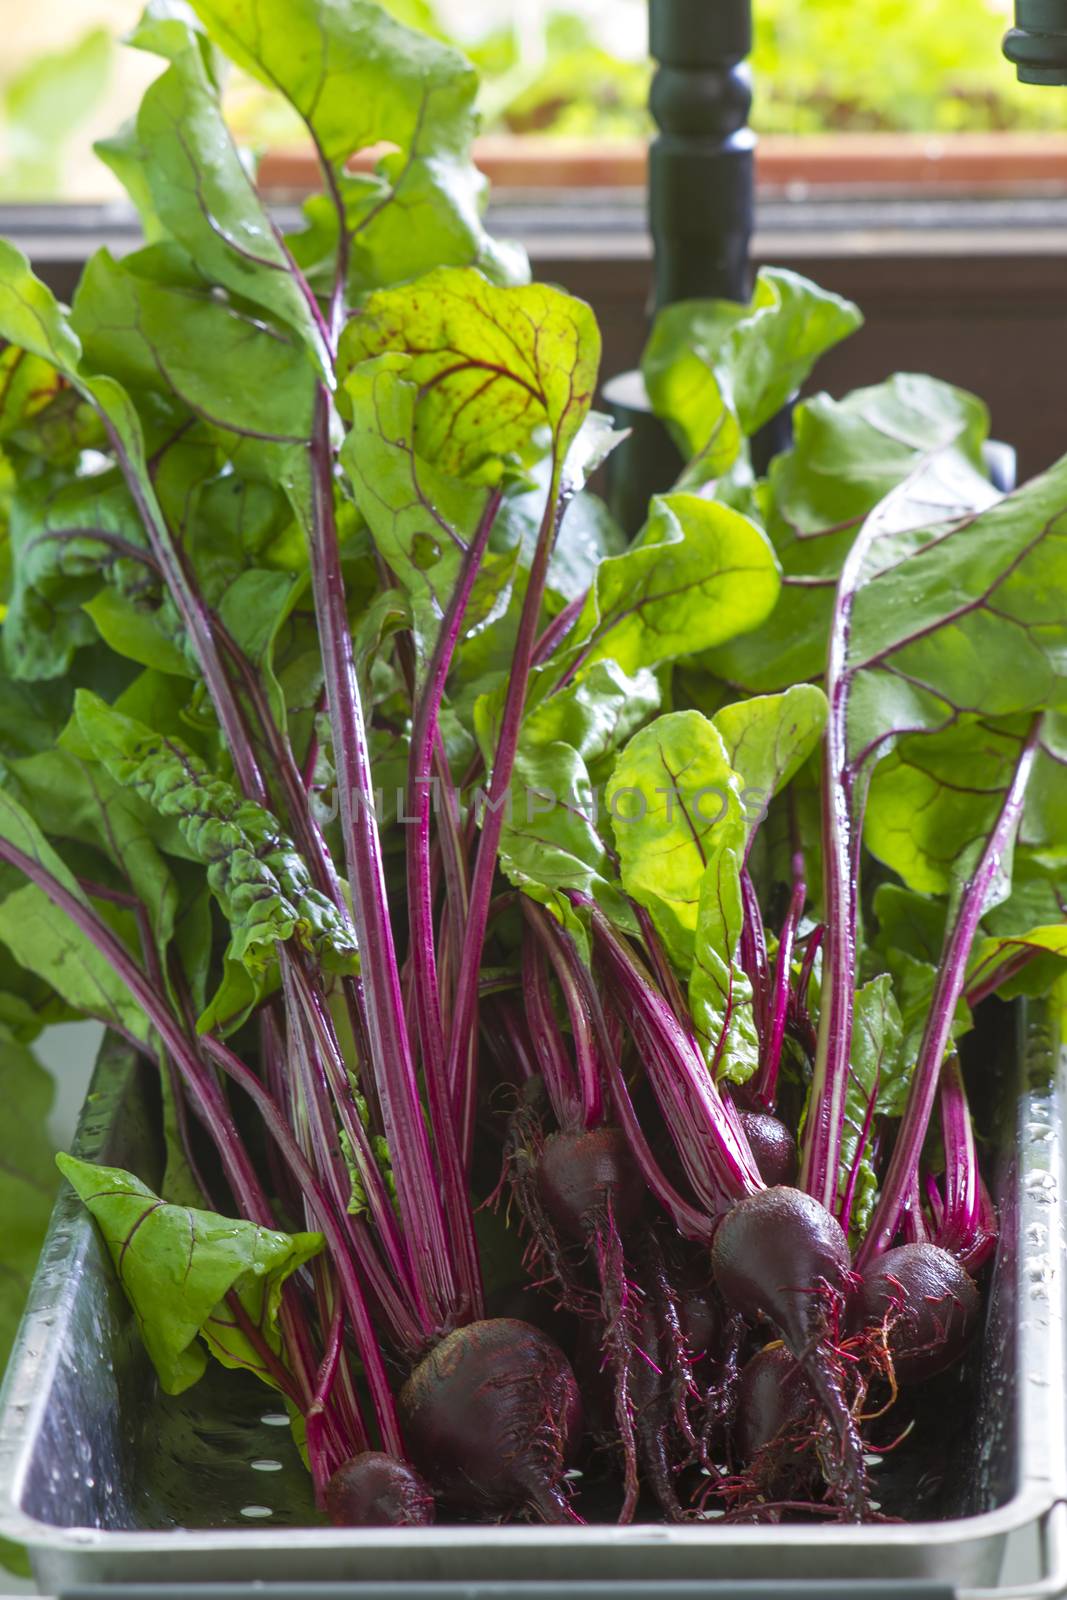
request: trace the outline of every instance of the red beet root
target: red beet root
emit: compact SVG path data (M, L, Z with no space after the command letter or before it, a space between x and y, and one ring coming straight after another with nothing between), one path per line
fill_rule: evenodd
M421 1526L433 1523L435 1515L434 1497L425 1482L413 1468L391 1456L377 1451L368 1451L351 1458L334 1473L326 1488L325 1507L330 1520L337 1526L360 1527L395 1526Z
M784 1345L778 1344L761 1350L747 1362L741 1372L734 1435L735 1448L741 1462L747 1464L784 1432L800 1426L812 1402L811 1394L796 1360Z
M603 1124L590 1130L575 1133L555 1132L545 1140L537 1166L538 1193L543 1208L560 1234L573 1241L584 1243L609 1204L617 1229L624 1238L641 1218L646 1189L621 1129Z
M776 1117L768 1113L744 1111L740 1113L740 1119L761 1177L768 1186L791 1185L796 1178L798 1162L796 1140L789 1128Z
M946 1369L959 1359L972 1333L981 1306L977 1286L959 1262L945 1250L927 1243L913 1243L893 1249L876 1258L866 1269L854 1310L854 1320L861 1325L884 1327L897 1382L904 1385L920 1382Z
M847 1241L839 1224L816 1200L801 1191L779 1185L737 1202L721 1221L712 1245L712 1265L716 1281L727 1303L752 1322L762 1314L775 1324L798 1359L827 1333L827 1300L845 1295L850 1275L850 1256Z
M771 1321L798 1362L836 1432L840 1450L839 1476L832 1485L852 1519L862 1520L866 1512L865 1471L861 1441L843 1392L841 1371L832 1347L837 1318L851 1287L850 1256L847 1241L839 1223L811 1196L787 1186L776 1186L737 1202L721 1221L712 1245L712 1265L716 1281L726 1302L751 1323L762 1315Z
M582 1411L578 1386L565 1356L547 1336L526 1322L504 1318L470 1324L447 1335L415 1369L400 1395L400 1421L414 1458L444 1499L467 1509L500 1513L530 1509L547 1521L575 1520L560 1481L580 1436Z

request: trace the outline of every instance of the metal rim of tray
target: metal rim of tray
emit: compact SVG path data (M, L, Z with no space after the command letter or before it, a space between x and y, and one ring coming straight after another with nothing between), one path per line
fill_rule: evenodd
M939 1522L834 1526L832 1543L860 1552L891 1548L945 1549L1036 1528L1041 1540L1043 1576L1023 1588L962 1586L956 1591L961 1600L1030 1600L1067 1593L1067 1404L1062 1356L1067 1328L1063 1225L1058 1206L1049 1205L1050 1192L1059 1193L1064 1173L1063 1097L1067 1084L1067 1053L1052 1038L1044 1011L1031 1008L1022 1044L1024 1085L1018 1105L1018 1138L1029 1143L1026 1181L1020 1183L1017 1239L1030 1241L1016 1268L1018 1294L1025 1297L1030 1315L1018 1314L1017 1413L1021 1458L1030 1461L1025 1481L1005 1503L989 1511ZM184 1556L210 1558L254 1537L258 1555L305 1549L370 1553L394 1548L396 1533L388 1530L286 1529L236 1530L117 1531L52 1525L30 1516L20 1507L28 1464L25 1444L46 1405L59 1344L43 1337L45 1326L62 1317L65 1285L73 1281L77 1257L96 1245L92 1224L70 1192L60 1196L0 1400L0 1534L41 1554L64 1555L90 1571L94 1555L155 1557L177 1571ZM645 1525L625 1527L595 1525L552 1529L553 1548L594 1559L597 1552L704 1549L713 1554L717 1535L712 1525ZM790 1551L816 1551L827 1544L827 1531L816 1527L782 1524L773 1528L732 1526L729 1539L734 1547L765 1548L771 1540L786 1561ZM526 1525L478 1527L478 1550L535 1558L544 1550L545 1530ZM442 1526L403 1530L407 1549L446 1553L471 1544L469 1528ZM107 1096L90 1092L75 1148L91 1159L98 1155L108 1112ZM52 1277L60 1289L44 1293L49 1258L67 1270ZM135 1068L129 1054L125 1082Z

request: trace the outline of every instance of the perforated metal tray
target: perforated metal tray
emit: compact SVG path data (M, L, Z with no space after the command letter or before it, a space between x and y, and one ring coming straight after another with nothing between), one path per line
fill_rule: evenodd
M971 1595L997 1583L1006 1538L1024 1529L1033 1534L1039 1569L1025 1596L1067 1592L1063 1521L1067 1489L1067 1386L1065 1382L1063 1142L1064 1057L1041 1012L984 1018L971 1040L990 1093L982 1118L1003 1233L992 1275L973 1419L953 1460L954 1496L961 1514L943 1520L853 1527L715 1525L546 1528L522 1525L352 1531L316 1526L307 1481L277 1407L260 1385L219 1369L179 1400L161 1396L98 1235L70 1192L60 1197L0 1403L0 1534L29 1546L39 1582L52 1595L87 1585L140 1584L142 1593L177 1594L204 1583L291 1585L284 1593L313 1596L315 1582L356 1582L351 1594L401 1594L521 1595L525 1579L553 1585L562 1597L645 1583L648 1596L686 1580L710 1595L814 1593L864 1595L856 1580L878 1580L894 1593ZM152 1173L157 1144L150 1080L125 1047L109 1040L101 1054L75 1146L81 1156Z

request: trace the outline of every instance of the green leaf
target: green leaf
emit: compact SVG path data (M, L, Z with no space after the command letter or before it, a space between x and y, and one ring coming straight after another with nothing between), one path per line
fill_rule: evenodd
M83 604L83 609L93 622L99 635L115 653L142 666L170 675L193 677L195 673L183 649L160 627L157 610L138 606L133 600L111 588L105 588Z
M0 353L0 440L7 438L46 408L60 391L62 379L49 363L23 349L10 345Z
M843 561L868 513L930 455L950 448L977 471L981 466L981 446L988 430L987 410L977 399L936 379L902 374L877 387L858 390L839 401L822 394L800 404L794 412L794 445L773 461L767 481L757 490L760 515L782 567L782 586L778 604L762 627L715 649L705 663L720 678L759 694L822 675L834 593Z
M227 1367L250 1369L267 1382L273 1382L258 1353L237 1326L225 1296L234 1291L250 1321L275 1354L282 1348L276 1320L285 1279L324 1248L321 1235L302 1233L292 1235L208 1212L166 1204L132 1174L59 1155L56 1163L93 1215L106 1244L165 1393L181 1394L201 1377L208 1364L204 1346Z
M305 206L309 227L291 241L298 260L313 278L333 272L340 230L345 232L351 290L411 279L442 265L480 265L494 278L526 278L528 271L522 251L497 245L481 226L486 184L470 159L477 77L469 62L450 46L407 27L369 0L324 8L310 0L196 0L196 9L213 39L234 61L290 102L311 134L322 160L329 165L336 197L314 196ZM374 175L344 173L349 155L374 146L387 146Z
M164 954L173 933L177 906L177 888L154 839L155 815L136 796L120 789L102 766L82 761L61 748L12 763L11 772L22 798L41 830L52 838L74 840L93 847L115 867L118 876L114 887L132 892L145 907L159 953Z
M220 428L268 443L299 443L310 437L314 371L301 346L288 334L217 296L206 280L170 282L178 274L178 260L168 247L156 245L118 262L101 249L85 265L74 301L71 322L82 342L86 364L124 385L174 396L202 419Z
M77 370L81 355L80 345L51 291L34 275L24 254L6 240L0 240L0 338L35 355L63 373L70 374Z
M445 472L458 476L499 476L501 458L527 450L535 430L548 424L557 476L589 410L597 378L601 342L594 315L585 303L543 284L499 289L474 269L440 269L413 285L375 292L347 326L339 363L340 371L390 351L409 355L408 376L418 389L413 445L418 454Z
M230 925L229 958L244 965L253 977L273 966L276 945L292 938L319 957L328 971L345 972L355 970L356 950L352 932L331 901L313 888L306 865L268 810L241 799L232 787L213 775L186 745L162 736L118 712L85 691L77 696L76 712L81 729L116 782L131 789L162 816L175 819L189 857L205 864L209 883Z
M719 827L707 865L699 881L697 914L689 988L689 1001L695 1027L708 1064L715 1077L743 1084L759 1067L759 1039L755 1020L752 984L735 959L743 923L741 872L744 860L745 826L740 820L733 818Z
M601 561L594 584L570 639L557 654L558 661L613 659L625 673L687 656L759 625L773 608L779 592L778 566L764 535L752 522L732 509L692 495L676 494L652 499L648 523L628 551Z
M860 1162L853 1196L850 1231L855 1239L863 1236L873 1210L877 1192L877 1180L871 1158L871 1136L876 1116L898 1119L903 1113L915 1059L902 1053L904 1027L890 975L884 973L862 987L855 996L853 1039L843 1120L837 1195L839 1202L844 1202L853 1168Z
M330 367L322 329L294 275L292 262L277 227L264 207L223 119L218 90L196 34L189 29L185 48L174 52L171 66L146 89L135 125L141 148L149 155L142 168L155 213L169 234L195 259L201 272L239 297L261 306L297 332L326 372Z
M6 1366L53 1205L55 1188L52 1146L47 1133L47 1120L53 1097L52 1080L25 1045L21 1044L7 1027L0 1024L0 1103L5 1108L0 1128L0 1358L0 1375Z
M535 704L525 715L519 747L529 749L559 740L574 748L590 768L615 751L658 706L661 695L655 675L646 669L629 676L612 659L603 659L582 672L570 685ZM496 718L486 748L490 753L496 746ZM498 696L494 709L499 716L503 698Z
M819 357L856 329L863 321L857 307L788 270L763 268L758 275L752 301L747 307L727 301L682 301L659 311L642 360L642 372L655 413L668 423L689 463L678 487L695 488L727 471L739 457L743 441L774 416L806 379Z
M586 943L576 924L564 891L576 891L594 898L616 924L636 932L634 920L618 886L605 844L598 830L597 798L586 765L576 750L561 741L520 745L505 808L498 854L501 868L511 883L547 907ZM484 797L475 796L475 809L487 802Z
M147 1039L149 1029L146 1018L108 962L89 939L35 884L27 882L0 899L0 938L20 965L44 979L76 1011L113 1025L135 1039ZM85 905L89 904L74 875L46 838L32 817L7 787L0 787L0 838L4 838ZM5 888L10 878L2 879Z
M1027 727L1025 718L998 722L965 718L940 732L901 739L872 773L864 825L865 842L871 853L895 871L909 888L925 894L953 895L970 876L994 826L1012 780ZM1040 791L1046 806L1053 806L1057 789L1067 808L1067 774L1060 763L1042 751L1035 774L1035 795ZM1003 860L999 885L987 905L987 909L1009 893L1012 868L1011 852ZM1035 843L1049 842L1044 827L1038 830L1034 816Z
M412 605L416 640L423 662L430 655L467 547L486 505L486 490L458 480L421 456L415 447L417 394L411 357L388 355L361 363L348 378L347 390L353 406L353 424L340 454L380 554L407 594Z
M759 697L723 706L711 718L722 737L730 763L743 785L742 800L749 823L750 839L772 798L784 789L816 747L826 722L827 704L822 690L811 684L796 684L781 695Z
M326 162L340 169L353 153L385 141L409 152L425 121L427 142L449 149L469 134L476 76L459 53L401 25L369 0L346 0L343 5L323 6L315 0L192 0L192 5L214 42L240 67L290 101L311 132Z
M688 972L693 961L702 879L720 844L732 837L733 829L743 824L740 781L731 767L722 738L713 724L695 710L663 714L631 739L617 760L606 794L624 887L649 912L671 956L683 972Z

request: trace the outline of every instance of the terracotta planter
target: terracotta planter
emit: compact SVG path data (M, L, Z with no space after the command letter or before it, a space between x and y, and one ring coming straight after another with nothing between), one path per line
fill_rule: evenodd
M840 134L799 137L765 136L757 150L758 180L763 189L784 189L802 184L814 187L983 191L1067 185L1067 134ZM566 140L521 136L492 135L476 140L474 156L495 187L512 189L639 188L645 183L647 148L644 140ZM260 162L261 184L270 191L298 194L317 186L317 169L312 155L303 148L269 150ZM352 163L353 170L366 170L374 166L375 152L365 152Z

